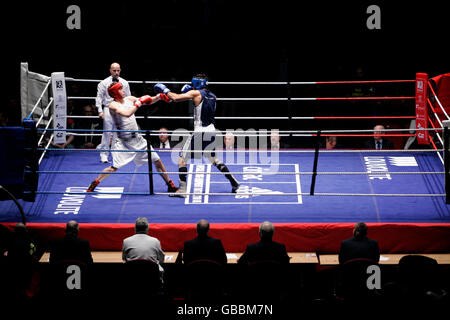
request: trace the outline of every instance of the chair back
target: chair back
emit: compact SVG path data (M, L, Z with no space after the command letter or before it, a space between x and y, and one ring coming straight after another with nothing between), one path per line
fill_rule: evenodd
M49 264L47 270L41 278L43 281L44 290L48 290L49 295L57 301L60 300L72 300L87 299L89 294L91 281L89 267L86 263L78 260L61 260Z
M249 263L244 273L245 277L244 282L246 285L246 292L250 300L256 301L280 301L285 290L288 279L287 266L275 260L261 260Z
M185 264L186 294L186 298L190 301L209 303L218 302L222 297L224 288L223 277L223 268L222 264L214 260L204 259L198 259Z
M355 299L364 299L370 295L373 291L368 287L367 282L370 275L367 271L370 265L378 265L378 262L374 260L366 258L356 258L344 262L341 266L341 284L342 294L344 298L348 300Z
M126 290L134 291L139 292L148 292L150 293L160 289L162 282L161 275L158 263L152 260L148 259L136 259L132 260L127 260L123 266L123 270L122 279Z

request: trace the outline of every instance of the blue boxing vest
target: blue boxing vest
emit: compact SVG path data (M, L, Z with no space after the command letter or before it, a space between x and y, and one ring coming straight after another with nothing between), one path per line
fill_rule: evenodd
M216 97L213 93L206 89L201 89L200 92L202 96L202 101L199 105L194 107L194 128L205 127L212 125L214 126L215 122L216 101Z

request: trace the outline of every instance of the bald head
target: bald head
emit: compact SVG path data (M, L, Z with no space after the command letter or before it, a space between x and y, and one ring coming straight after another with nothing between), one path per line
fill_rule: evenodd
M113 78L116 79L120 76L121 68L119 63L114 62L114 63L111 64L110 69L110 73Z
M67 221L65 232L66 230L66 235L72 235L76 236L78 235L79 227L79 223L73 220L68 222Z
M207 220L203 219L201 219L197 224L197 228L196 226L198 236L200 237L204 237L208 235L207 234L209 230L209 223Z
M259 228L259 233L261 240L271 240L273 236L274 232L274 227L272 223L268 221L266 221L262 223Z
M384 134L385 133L381 130L385 130L385 127L382 125L376 125L374 128L374 139L378 141L382 139L382 137Z
M17 223L14 227L14 231L17 233L26 233L26 228L25 224L21 223Z

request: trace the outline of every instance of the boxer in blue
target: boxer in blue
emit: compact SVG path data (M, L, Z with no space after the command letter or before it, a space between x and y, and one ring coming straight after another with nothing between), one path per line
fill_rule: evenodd
M215 138L216 130L214 125L215 123L216 97L208 88L208 80L205 74L198 74L192 80L191 84L184 85L180 94L174 93L162 83L158 83L154 87L156 93L165 93L171 101L178 102L192 100L194 104L194 132L188 139L184 145L179 157L178 166L179 164L179 173L180 183L179 190L172 196L185 197L186 190L187 162L191 150L201 151L201 154L208 157L212 164L220 171L221 171L230 182L232 187L232 192L236 193L239 187L239 183L229 171L228 167L221 161L217 157L215 153Z

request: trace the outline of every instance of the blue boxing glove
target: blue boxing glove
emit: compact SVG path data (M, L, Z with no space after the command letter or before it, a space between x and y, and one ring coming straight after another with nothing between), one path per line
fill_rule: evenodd
M182 87L181 92L182 94L183 92L183 94L191 90L193 90L193 87L191 85L187 84L186 84Z
M168 94L170 91L171 90L167 88L166 85L165 85L161 83L157 83L154 87L155 92L157 93L161 93Z

